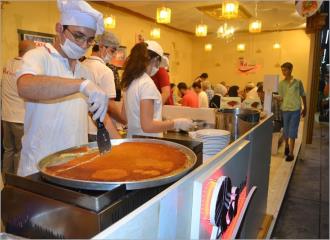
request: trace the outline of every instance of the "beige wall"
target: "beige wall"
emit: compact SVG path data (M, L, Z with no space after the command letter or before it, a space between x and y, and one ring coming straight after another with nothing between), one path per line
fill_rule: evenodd
M191 67L193 35L185 34L143 19L137 17L124 12L112 9L93 2L93 6L105 14L110 13L116 15L117 26L113 31L119 38L122 45L127 46L127 55L135 42L136 34L142 33L145 37L145 39L149 39L149 33L152 28L156 26L161 27L161 39L157 40L162 46L165 52L170 53L170 76L172 82L189 81L192 77L191 75L192 71ZM55 23L59 20L59 15L55 1L33 1L29 2L17 1L12 1L4 5L1 11L1 59L3 64L10 58L15 57L17 53L18 38L17 29L41 32L55 34Z
M308 69L309 55L310 37L302 30L291 31L253 34L243 33L236 34L233 41L226 43L224 39L219 39L211 36L206 39L198 39L194 41L193 50L193 57L195 60L192 67L193 71L192 75L196 76L203 72L208 72L210 81L214 84L225 80L228 85L238 85L243 88L246 83L251 81L256 83L263 80L264 74L279 74L282 79L280 64L286 61L292 62L294 66L293 75L303 81L305 89L307 85ZM257 72L248 74L241 74L238 70L238 57L244 57L248 64L257 64L261 66ZM236 50L237 43L246 43L246 48L245 52L241 53ZM204 44L207 42L213 44L213 50L210 52L204 52ZM276 50L272 48L275 39L279 39L282 47Z
M285 61L291 61L294 65L294 75L303 81L306 87L310 40L303 30L290 31L278 33L262 33L253 35L245 33L237 34L232 42L226 43L224 40L216 38L212 35L206 38L197 38L192 35L187 34L158 25L161 29L161 38L159 42L163 47L165 52L170 53L170 73L171 81L177 83L181 81L191 83L194 78L203 72L208 72L212 83L224 81L231 85L236 84L242 87L249 81L257 82L262 81L264 74L280 74L279 64ZM55 34L54 27L59 18L55 1L38 1L33 2L13 1L9 1L9 4L5 4L1 12L1 59L3 63L12 57L16 56L18 40L17 29L27 30ZM93 6L105 14L110 13L115 15L117 20L117 27L112 31L120 38L122 45L127 46L127 55L135 42L136 34L142 33L147 40L150 31L156 24L121 11L108 8L96 3L92 3ZM246 58L248 64L261 64L259 72L246 75L239 74L237 69L238 63L238 57L242 57ZM246 43L246 50L243 54L236 51L236 47L237 43ZM271 47L275 39L280 39L282 46L281 50L275 50ZM207 42L213 43L214 47L212 52L204 52L204 44Z

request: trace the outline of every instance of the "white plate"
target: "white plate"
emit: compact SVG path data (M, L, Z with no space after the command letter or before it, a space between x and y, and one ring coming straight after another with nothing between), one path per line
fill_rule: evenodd
M216 136L220 137L218 136L230 135L230 132L225 130L217 129L202 129L197 131L196 130L196 135L199 136Z

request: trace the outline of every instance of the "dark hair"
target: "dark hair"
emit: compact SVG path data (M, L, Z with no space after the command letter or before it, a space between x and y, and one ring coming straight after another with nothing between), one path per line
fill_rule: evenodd
M263 86L263 82L258 82L256 85L257 87L262 86Z
M280 66L282 67L280 68L285 68L291 70L293 69L293 67L292 63L288 62L286 62Z
M233 86L231 86L228 91L228 96L231 97L238 97L238 93L239 87L235 85Z
M173 88L177 85L175 83L170 83L170 88Z
M208 78L208 74L207 73L203 73L199 76L202 78Z
M201 88L201 84L198 80L196 83L195 81L192 85L193 88Z
M156 57L160 58L159 55L151 51L147 50L147 45L143 42L135 45L132 49L125 63L124 67L124 71L122 76L121 87L124 89L128 88L132 81L140 77L145 72L147 67L150 62L150 60Z
M184 89L184 90L188 89L187 85L185 84L187 83L181 82L177 85L177 87L179 90Z
M263 92L263 85L260 85L257 90L257 92Z
M99 45L95 44L92 49L92 52L99 52L100 48L99 50Z

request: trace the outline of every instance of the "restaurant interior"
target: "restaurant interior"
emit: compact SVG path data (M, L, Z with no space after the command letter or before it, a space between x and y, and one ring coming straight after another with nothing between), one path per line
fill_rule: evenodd
M153 192L131 190L132 200L138 202L144 194L147 199L143 206L143 201L124 214L119 221L101 221L108 217L109 212L102 212L106 204L102 201L104 197L114 198L92 192L91 199L76 206L98 213L87 219L99 219L97 227L91 224L90 229L94 228L98 231L84 229L85 235L80 235L71 230L61 232L59 223L53 224L57 227L54 235L49 228L38 235L28 229L21 232L9 224L15 214L11 212L2 215L2 232L32 238L58 238L131 239L154 238L165 239L211 237L201 230L197 232L193 230L195 216L189 207L198 206L203 208L203 203L196 205L195 193L200 176L210 175L207 171L220 166L231 174L233 166L239 165L244 158L250 158L241 164L247 173L246 188L256 190L255 203L241 216L242 226L230 231L224 238L300 238L306 236L313 238L329 238L329 221L319 222L320 228L319 235L312 235L300 229L296 235L288 234L289 230L279 230L278 219L285 214L281 207L288 202L286 195L297 163L308 158L311 144L322 144L315 140L316 129L314 123L319 121L320 110L319 87L324 67L329 70L329 1L298 1L290 0L268 1L253 1L223 0L189 1L182 0L172 1L117 1L105 0L87 2L103 14L105 30L115 33L120 42L120 46L113 60L117 66L121 77L125 60L136 43L146 40L154 40L162 46L164 53L169 60L168 71L170 82L176 84L184 82L190 87L196 78L203 73L208 73L208 80L212 86L222 82L229 86L238 85L241 91L250 83L255 84L266 81L267 76L278 81L283 79L281 65L285 62L290 62L294 65L293 76L301 80L306 93L308 111L306 116L301 122L295 147L295 159L291 162L285 162L283 155L284 148L282 135L272 133L269 127L272 120L271 113L266 111L263 121L256 123L244 132L228 141L228 147L206 160L199 144L195 142L183 142L192 140L188 134L175 141L191 149L197 156L200 166L195 166L191 172L174 184L161 187ZM56 1L1 1L1 54L0 67L3 68L6 62L17 55L19 41L30 38L40 45L55 40L55 25L60 16ZM205 122L205 126L216 128L217 114L209 109L201 109L197 112L191 109L182 109L179 102L175 109L163 107L163 117L169 119L179 117L190 117ZM29 191L36 193L47 192L47 188L39 183L39 176L30 178L31 186L10 175L8 182ZM67 192L63 193L64 202L70 202L72 198L84 197L85 190L81 190L77 195ZM54 214L63 214L61 209L54 203L58 210L50 212L48 217L37 221L49 223ZM54 195L41 193L58 200L62 198L54 186ZM329 212L328 207L321 208L328 200L320 202L320 219L323 211ZM166 214L167 211L179 212L182 207L182 216ZM13 193L9 187L6 193L7 202ZM177 138L168 133L165 140ZM187 200L187 208L182 206L182 200ZM153 223L143 223L148 216ZM121 186L114 191L120 192L124 191ZM305 7L305 2L316 2L312 4ZM2 211L7 207L15 204L1 206ZM173 219L173 228L167 227ZM321 183L326 185L329 181L327 171L327 181ZM328 119L322 123L328 127ZM67 222L67 216L59 219ZM301 228L309 228L301 222ZM261 156L258 161L251 158ZM132 224L137 224L140 228L134 228ZM257 217L251 220L253 213ZM323 133L328 137L329 131ZM293 226L286 222L286 226ZM326 160L328 168L328 155Z

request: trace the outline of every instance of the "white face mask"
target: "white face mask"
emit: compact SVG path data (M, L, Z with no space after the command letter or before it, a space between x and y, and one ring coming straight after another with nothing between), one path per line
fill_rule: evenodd
M159 67L155 67L153 66L151 70L150 76L152 77L153 76L159 71Z
M107 53L103 59L104 62L106 63L110 63L111 59L112 59L112 55L108 53Z
M85 55L87 51L87 49L84 49L79 46L75 43L68 39L65 39L65 41L63 45L62 44L60 45L65 54L71 59L79 59Z

